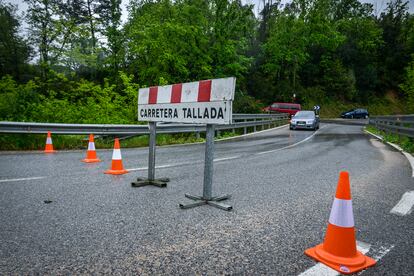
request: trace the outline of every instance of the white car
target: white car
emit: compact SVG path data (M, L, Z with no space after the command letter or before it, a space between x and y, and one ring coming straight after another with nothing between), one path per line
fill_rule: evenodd
M298 129L310 129L314 130L319 129L319 117L315 115L314 111L298 111L291 119L290 124L290 128L291 130Z

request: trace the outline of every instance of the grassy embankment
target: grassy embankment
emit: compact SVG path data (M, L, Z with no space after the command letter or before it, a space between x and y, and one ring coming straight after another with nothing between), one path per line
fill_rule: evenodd
M367 130L384 138L384 142L390 142L399 145L403 150L412 154L414 154L414 139L404 136L399 136L395 134L387 133L383 131L379 130L373 126L368 125L370 126L366 126L366 130Z
M398 99L398 98L395 94L390 92L385 97L380 99L378 98L373 100L368 104L349 103L337 102L333 102L320 103L312 102L308 104L305 104L302 108L306 110L312 110L314 105L318 105L321 106L320 114L321 118L338 118L342 112L347 111L354 108L364 108L368 110L370 116L381 115L388 115L403 114L407 111L403 101Z

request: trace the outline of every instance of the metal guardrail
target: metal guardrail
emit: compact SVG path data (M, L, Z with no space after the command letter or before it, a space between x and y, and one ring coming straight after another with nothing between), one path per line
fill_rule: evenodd
M386 132L409 137L414 138L414 115L397 115L393 116L380 116L370 117L369 124L374 126L378 129Z
M10 122L4 121L0 123L0 133L7 134L19 133L24 134L43 134L50 130L53 134L76 135L88 134L92 133L98 135L132 135L149 134L149 125L123 125L101 124L68 124L46 123L20 122ZM218 125L214 128L219 131L222 130L234 130L240 128L244 128L244 133L246 133L248 127L253 127L255 132L257 126L271 126L289 118L284 114L233 114L233 122L229 125ZM199 124L183 124L159 123L157 126L157 133L168 133L205 132L205 125Z

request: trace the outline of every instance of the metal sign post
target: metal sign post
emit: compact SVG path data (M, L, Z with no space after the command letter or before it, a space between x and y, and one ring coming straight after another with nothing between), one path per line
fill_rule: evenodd
M216 197L212 197L213 160L214 150L214 125L227 125L232 123L232 103L234 99L236 80L234 77L227 78L204 80L193 82L143 88L139 89L138 102L138 120L149 122L150 134L148 173L148 179L138 178L137 181L132 183L132 186L137 187L148 185L155 185L161 187L166 187L166 183L170 179L155 179L155 158L156 136L156 122L194 123L207 125L203 192L203 196L193 196L186 194L185 196L198 202L186 205L180 204L179 206L183 209L206 204L226 210L232 210L231 206L225 205L217 202L231 197L228 195Z
M137 182L133 182L130 184L134 187L140 187L148 185L154 185L160 187L166 187L169 180L168 178L163 178L155 179L155 166L156 144L156 122L149 122L150 137L149 138L149 148L148 171L148 177L147 179L143 178L137 178Z
M185 197L196 201L195 203L185 204L179 204L180 208L185 209L208 204L209 205L228 211L232 209L232 206L220 203L220 201L231 198L231 195L227 195L212 197L212 188L213 170L214 148L214 125L210 124L207 124L206 131L205 156L204 174L203 189L203 196L196 196L185 194Z

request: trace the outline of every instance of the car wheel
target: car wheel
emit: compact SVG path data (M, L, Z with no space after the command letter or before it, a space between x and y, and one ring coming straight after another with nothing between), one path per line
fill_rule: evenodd
M350 115L350 119L353 119L354 117L354 115Z
M363 118L368 119L368 115L364 115L366 116Z

